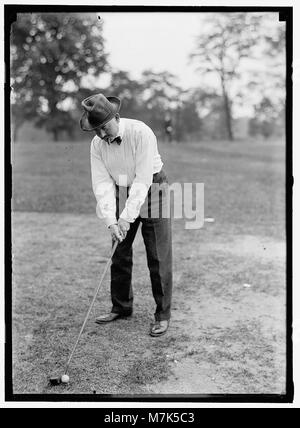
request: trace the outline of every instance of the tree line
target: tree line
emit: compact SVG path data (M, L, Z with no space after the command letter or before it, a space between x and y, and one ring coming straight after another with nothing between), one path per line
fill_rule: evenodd
M101 26L91 15L55 13L37 14L20 14L12 26L11 37L11 108L14 142L18 137L18 131L25 121L30 121L35 127L44 129L53 135L53 140L58 140L63 132L70 138L77 138L78 121L81 115L81 100L94 93L102 91L107 95L118 95L122 100L122 115L146 121L159 136L163 136L166 116L172 119L173 138L177 140L209 138L235 140L234 118L238 110L246 105L252 108L248 126L248 135L273 136L283 124L285 89L285 66L284 62L285 34L284 28L270 14L232 13L215 13L207 14L189 56L190 66L194 67L199 76L199 86L185 90L181 88L175 75L167 71L156 73L151 70L145 70L139 80L133 79L127 71L111 69ZM109 84L104 87L99 83L104 75L109 77ZM263 61L267 66L267 73L258 66Z

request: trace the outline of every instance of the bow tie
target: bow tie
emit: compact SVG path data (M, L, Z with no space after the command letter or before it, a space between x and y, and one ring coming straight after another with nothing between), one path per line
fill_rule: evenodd
M109 144L116 143L119 145L121 144L122 138L119 136L118 136L113 140L111 140L113 141Z

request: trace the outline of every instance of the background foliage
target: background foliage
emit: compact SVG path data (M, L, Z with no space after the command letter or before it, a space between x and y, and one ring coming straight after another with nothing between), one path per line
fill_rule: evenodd
M128 71L112 69L109 63L109 54L106 50L101 27L90 14L36 13L30 14L19 14L16 22L12 25L11 40L11 88L13 135L14 141L18 140L20 127L29 121L34 127L43 129L55 139L76 139L85 137L77 127L81 112L81 99L100 90L107 95L118 95L122 100L122 116L143 120L153 128L160 138L164 138L166 118L170 118L173 128L173 139L180 141L195 139L235 139L260 136L267 137L283 134L284 124L285 71L284 55L285 43L284 26L277 24L272 15L264 13L207 13L204 23L199 29L199 36L187 56L191 66L199 73L201 86L185 90L178 85L177 77L167 70L157 73L149 69L144 70L139 80L133 79ZM252 113L246 118L239 117L239 108L246 105L252 108ZM103 86L101 76L107 76L109 83ZM259 67L264 62L265 69Z

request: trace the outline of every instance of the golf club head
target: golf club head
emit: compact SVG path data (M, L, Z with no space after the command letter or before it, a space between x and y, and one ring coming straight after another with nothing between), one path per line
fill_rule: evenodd
M53 386L61 384L61 377L59 376L52 376L49 378L49 382L51 386Z

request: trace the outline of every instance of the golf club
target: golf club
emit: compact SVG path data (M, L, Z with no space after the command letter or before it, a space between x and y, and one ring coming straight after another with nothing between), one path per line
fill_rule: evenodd
M98 286L95 292L94 296L90 305L83 323L76 341L71 352L66 364L63 376L58 377L56 376L52 376L48 379L51 385L58 385L61 383L69 383L69 378L68 374L69 366L75 351L80 339L89 316L98 294L103 281L114 253L118 245L118 241L116 240L113 245L112 251L110 256L106 264Z

